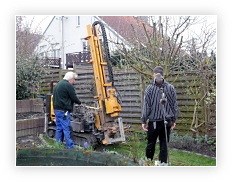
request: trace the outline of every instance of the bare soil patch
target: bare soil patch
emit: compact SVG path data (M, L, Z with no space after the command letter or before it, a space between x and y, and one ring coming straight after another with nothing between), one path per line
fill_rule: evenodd
M43 144L41 140L40 140L38 136L34 135L28 135L30 136L25 136L16 138L16 147L19 148L31 148L39 146Z
M27 119L36 118L40 117L44 117L44 113L34 112L28 112L26 113L16 113L16 120Z

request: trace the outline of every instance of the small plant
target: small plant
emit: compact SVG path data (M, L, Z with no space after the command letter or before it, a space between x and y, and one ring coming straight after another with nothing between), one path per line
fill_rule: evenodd
M64 144L60 142L56 142L52 148L63 149L65 148L65 144Z
M216 147L216 138L210 137L212 138L210 138L205 142L210 145L215 145Z
M189 135L185 135L181 136L176 133L177 132L172 132L170 136L170 146L178 149L187 149L194 145L194 139Z
M92 146L84 147L83 147L79 145L74 145L74 149L81 150L83 150L94 151L94 148Z

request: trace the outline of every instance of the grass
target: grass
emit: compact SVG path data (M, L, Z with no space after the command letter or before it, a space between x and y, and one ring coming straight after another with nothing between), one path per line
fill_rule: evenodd
M66 145L63 143L57 143L54 139L50 139L44 134L42 137L42 138L46 143L45 145L41 145L37 147L40 148L45 148L43 147L49 148L64 149L66 149ZM74 145L74 149L82 150L92 150L93 152L93 148L90 146L86 149L86 148L76 145Z
M172 166L216 166L216 159L211 158L199 155L192 152L186 152L174 150L170 149L169 153L169 157Z
M111 145L102 145L97 148L97 151L103 151L103 149L108 152L111 153L117 153L132 159L137 162L142 159L146 161L145 154L146 142L144 141L139 142L141 141L133 140L133 139L128 142ZM189 152L181 151L170 148L169 149L169 161L171 162L171 166L216 166L216 159L207 157L205 156L199 155L193 152ZM43 138L46 142L49 145L41 146L40 147L58 148L61 149L65 149L65 145L63 144L57 144L54 140L47 138L44 134ZM156 149L155 153L154 160L158 160L159 146L160 145L156 145ZM88 150L94 150L91 148L85 149L85 148L77 146L75 146L75 149Z
M197 154L193 152L189 152L181 151L169 148L169 161L171 162L171 166L216 166L216 159L211 158L200 155ZM145 159L145 152L146 142L126 142L128 143L116 144L118 145L101 146L101 148L104 148L110 151L114 151L120 154L122 154L134 160L138 161L141 159ZM155 153L154 160L158 160L159 147L156 144L156 149Z

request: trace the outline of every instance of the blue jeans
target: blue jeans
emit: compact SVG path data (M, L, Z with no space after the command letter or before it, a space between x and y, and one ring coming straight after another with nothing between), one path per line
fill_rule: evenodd
M70 121L71 117L70 116L70 112L68 112L66 119L66 120L63 119L65 112L63 111L58 110L54 110L56 117L56 142L62 142L62 133L64 133L64 135L66 143L66 149L68 149L73 148L74 144L74 143L70 136L70 129L71 125Z

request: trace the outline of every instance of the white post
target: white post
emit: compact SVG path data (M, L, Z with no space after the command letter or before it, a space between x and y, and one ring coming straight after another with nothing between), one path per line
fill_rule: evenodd
M122 118L120 117L119 116L118 120L121 137L121 139L124 143L125 141L125 137L123 125Z

